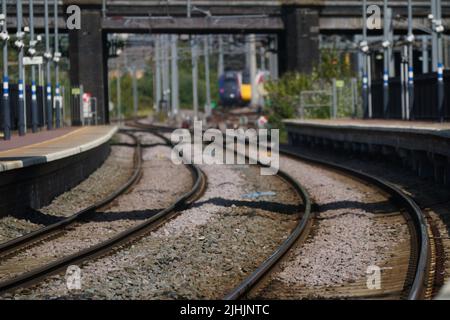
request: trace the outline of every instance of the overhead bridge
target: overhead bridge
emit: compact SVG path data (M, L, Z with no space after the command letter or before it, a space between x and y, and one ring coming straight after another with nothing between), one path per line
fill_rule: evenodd
M267 33L280 32L284 30L284 23L280 17L273 17L262 15L261 16L245 17L238 16L216 17L193 17L193 18L179 17L116 17L104 19L102 23L102 29L108 32L121 33L146 33L150 32L159 33L194 33L198 34L225 33L239 33L243 32L250 33Z

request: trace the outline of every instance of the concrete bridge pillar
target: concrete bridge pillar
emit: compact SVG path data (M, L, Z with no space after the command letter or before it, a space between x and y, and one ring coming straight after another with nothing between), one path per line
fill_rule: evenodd
M282 54L279 55L280 59L280 64L282 72L291 71L296 71L306 73L310 73L319 60L319 13L317 9L307 8L301 8L290 6L285 6L282 11L283 20L285 25L285 34L280 36L280 50Z
M102 31L102 18L101 7L97 6L82 6L81 11L81 30L69 30L69 38L70 62L71 68L70 77L71 85L76 86L83 85L83 89L85 93L89 93L97 100L98 118L98 124L109 123L109 116L107 104L108 91L107 80L107 61L106 36Z

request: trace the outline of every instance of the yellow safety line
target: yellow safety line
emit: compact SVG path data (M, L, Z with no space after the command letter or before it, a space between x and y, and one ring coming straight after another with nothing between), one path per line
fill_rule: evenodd
M0 157L4 154L8 153L12 151L22 150L27 149L35 148L37 146L54 142L58 140L64 139L71 135L87 128L88 127L83 127L74 130L61 136L53 138L48 140L33 144L20 147L0 152Z

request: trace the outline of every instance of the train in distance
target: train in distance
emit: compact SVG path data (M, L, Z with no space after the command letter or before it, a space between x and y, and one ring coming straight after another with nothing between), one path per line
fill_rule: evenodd
M266 71L258 71L255 78L256 90L252 93L252 88L250 72L246 71L225 71L219 78L219 97L220 99L219 104L223 107L229 108L238 107L245 107L250 105L253 100L258 105L261 105L260 101L266 94L264 87L264 83L268 78L270 74ZM252 95L256 95L252 100Z

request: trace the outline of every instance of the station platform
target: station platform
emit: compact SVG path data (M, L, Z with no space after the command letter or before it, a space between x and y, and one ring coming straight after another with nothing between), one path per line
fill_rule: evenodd
M18 136L12 136L12 139L8 141L0 141L0 172L10 170L26 167L33 165L50 162L74 155L94 148L111 139L118 127L110 126L93 126L91 127L70 127L48 131L44 131L33 134L28 134L22 137Z
M21 213L28 208L37 209L48 204L57 196L70 189L85 179L105 161L110 152L109 141L118 130L117 126L91 126L87 127L71 127L25 135L24 137L13 136L10 141L0 141L0 216Z
M354 120L350 119L328 120L284 120L288 134L290 146L304 146L325 148L333 152L364 153L384 157L390 160L399 160L405 165L416 171L419 176L430 176L440 183L450 184L450 123L442 123L384 120Z

